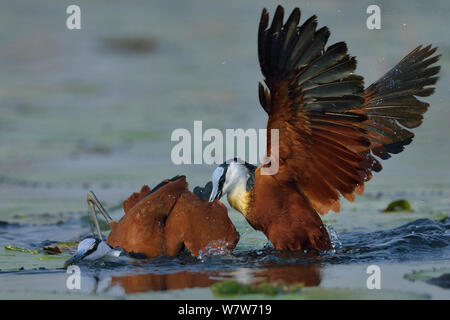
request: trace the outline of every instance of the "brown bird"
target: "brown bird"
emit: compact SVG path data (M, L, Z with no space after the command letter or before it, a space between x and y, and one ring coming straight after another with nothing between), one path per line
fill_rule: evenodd
M213 253L231 253L239 239L239 235L228 216L226 207L218 201L211 203L199 197L203 188L196 187L197 195L189 191L185 176L178 176L171 179L163 181L152 190L147 186L143 186L140 192L132 194L128 199L123 202L124 215L117 223L113 220L97 199L93 192L88 192L88 204L94 219L99 239L88 238L81 242L75 255L66 262L66 266L82 260L95 260L108 255L118 255L118 251L113 249L119 247L132 257L141 258L150 258L160 256L177 256L185 247L196 257ZM111 231L106 242L102 241L102 234L96 216L95 207L97 207L111 227Z
M210 201L227 194L229 204L243 214L252 227L265 233L276 249L283 250L310 249L324 251L332 248L329 236L318 214L326 214L329 210L340 211L340 195L351 201L364 190L364 183L371 179L373 172L379 172L382 168L377 158L387 159L403 150L405 145L410 144L414 135L409 129L418 128L429 105L416 97L427 97L435 91L428 85L435 85L440 66L432 66L441 57L434 54L437 48L419 46L402 59L397 65L377 81L365 89L363 78L355 73L356 59L348 54L345 41L326 46L330 33L327 27L317 28L316 16L312 16L299 26L301 11L294 8L287 21L283 22L284 9L278 5L270 27L268 11L263 10L258 30L258 54L265 85L259 83L259 97L261 105L268 115L267 132L267 156L280 165L275 175L261 175L261 169L270 163L258 168L235 159L219 166L213 173L213 188ZM279 129L279 151L271 150L271 129Z
M148 187L144 186L140 193L132 195L123 205L125 214L118 223L110 220L111 231L106 242L112 247L120 247L128 252L143 254L147 257L166 256L176 256L185 247L195 256L206 254L206 250L212 250L230 252L234 249L239 239L239 235L228 216L226 207L218 201L211 203L200 199L193 193L188 190L185 176L180 176L162 182L151 191Z

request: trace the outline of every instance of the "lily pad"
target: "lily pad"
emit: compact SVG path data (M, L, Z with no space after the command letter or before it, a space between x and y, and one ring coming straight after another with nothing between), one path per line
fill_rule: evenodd
M55 244L56 246L61 247L73 247L78 245L78 242L76 241L67 241L65 242L59 242Z
M388 205L386 209L383 210L384 213L393 212L413 212L413 210L411 208L410 204L407 200L401 199L402 200L397 200L392 202Z
M33 249L29 249L17 247L9 244L7 245L6 245L3 247L7 250L19 252L26 253L37 254L39 253L38 250Z
M324 300L384 300L398 299L421 300L430 298L428 295L424 294L391 290L372 290L364 289L335 288L307 287L299 294L291 295L286 298L291 299L296 299L315 300L319 299Z
M432 270L414 270L410 273L404 275L404 278L410 280L410 281L425 280L431 279L431 278L439 276L445 273L450 273L450 269L444 268L437 269L433 268Z
M228 281L219 282L212 285L211 289L214 295L221 297L227 297L239 295L257 294L261 294L269 296L275 296L281 294L285 294L299 292L303 288L303 284L298 284L287 286L283 286L275 284L267 283L262 283L255 285L245 285L233 280L226 280Z
M374 290L360 289L338 288L304 287L300 284L285 286L267 283L263 283L256 285L244 285L232 280L215 283L210 287L213 294L217 297L222 297L237 299L263 299L268 298L296 300L305 300L330 299L334 300L357 299L426 299L430 297L424 294L412 293L398 291L384 290Z
M448 286L445 288L448 288L450 282L449 278L450 278L450 268L443 268L437 269L433 268L432 270L417 270L419 271L414 270L410 273L404 275L404 278L413 281L425 281L425 282L443 287Z
M450 289L450 273L446 273L438 277L432 278L426 281L428 283L446 289Z
M63 257L52 255L45 255L40 257L37 259L42 260L64 260L65 258L66 257L61 258Z

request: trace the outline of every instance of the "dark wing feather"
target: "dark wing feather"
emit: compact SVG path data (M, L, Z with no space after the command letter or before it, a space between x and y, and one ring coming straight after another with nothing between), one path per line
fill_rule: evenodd
M258 35L258 56L267 89L259 83L259 96L261 104L268 115L268 156L272 151L270 129L279 129L279 150L278 157L280 168L275 178L282 183L291 183L308 198L314 209L323 214L331 210L338 211L340 194L352 201L355 193L362 193L365 181L370 180L373 171L380 171L382 167L374 155L384 159L391 153L401 152L404 144L411 142L412 133L402 127L412 128L419 125L428 104L419 101L413 96L425 96L432 93L432 89L423 87L436 83L439 67L430 67L439 57L429 57L436 51L430 47L417 48L382 78L364 91L363 77L354 74L357 59L349 56L345 42L339 42L326 48L326 44L330 34L328 28L324 27L317 30L317 19L314 15L299 26L300 10L295 9L283 24L284 9L278 5L270 27L268 11L263 10Z
M434 88L425 88L425 86L434 85L438 79L437 75L440 70L440 66L429 66L439 61L440 55L432 56L437 50L430 45L423 48L419 46L406 56L393 68L381 78L366 89L364 94L365 100L364 113L368 118L364 125L368 132L367 136L372 140L371 148L373 153L383 159L390 158L390 154L395 154L401 152L405 146L411 143L414 134L405 128L412 129L418 127L422 122L424 114L430 105L419 100L415 96L429 96L434 92Z

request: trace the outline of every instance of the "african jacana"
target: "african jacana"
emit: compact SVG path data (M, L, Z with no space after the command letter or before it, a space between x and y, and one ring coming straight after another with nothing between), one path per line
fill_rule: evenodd
M211 203L204 199L203 188L195 187L195 194L188 190L185 176L178 176L171 179L163 181L152 190L148 186L144 186L139 193L134 193L122 204L125 214L117 223L113 220L92 192L88 193L87 200L97 231L99 239L88 238L81 242L75 255L67 261L66 265L82 260L94 260L109 255L117 256L121 252L113 249L119 247L132 257L150 258L160 256L177 256L185 246L196 257L210 253L230 253L235 247L239 239L239 235L228 216L226 207L218 201ZM111 227L111 231L106 242L102 240L102 234L97 220L95 207L97 207Z
M259 83L259 101L268 115L267 156L271 155L271 129L279 129L279 155L271 159L279 162L279 171L273 175L261 175L261 169L236 160L222 164L214 172L212 177L213 187L210 201L227 194L229 204L243 214L252 227L265 233L276 249L287 250L314 249L322 252L332 248L330 238L318 214L326 214L330 209L336 212L340 210L339 198L342 194L348 201L354 201L355 194L361 194L367 181L382 168L376 157L387 159L403 150L405 145L410 144L414 135L409 129L419 127L429 104L415 98L429 96L435 89L427 86L436 84L439 66L430 66L439 60L440 55L433 55L437 48L419 46L402 59L396 66L377 81L364 90L363 78L355 73L356 59L348 54L345 41L325 47L330 33L326 26L316 30L317 24L316 16L311 17L299 27L300 10L295 8L283 24L284 9L278 5L270 27L266 8L262 12L258 34L258 53L260 65L267 89Z
M64 268L70 265L75 264L82 260L92 261L100 259L109 256L113 257L117 257L121 255L121 251L112 248L104 241L100 239L96 238L86 238L81 241L78 245L76 253L64 263Z

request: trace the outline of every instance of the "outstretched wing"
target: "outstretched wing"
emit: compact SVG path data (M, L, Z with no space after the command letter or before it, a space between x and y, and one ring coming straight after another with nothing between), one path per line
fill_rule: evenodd
M342 41L325 48L330 33L326 26L317 30L316 16L311 17L299 27L300 10L296 7L283 25L283 8L278 6L270 27L268 12L263 10L258 32L258 52L261 69L268 89L259 83L259 95L261 104L269 116L267 127L268 131L268 156L272 153L270 129L279 129L279 170L275 177L279 181L293 183L309 200L314 209L323 215L331 209L337 212L340 208L339 199L341 195L352 202L355 193L362 193L364 185L372 176L372 171L378 172L382 168L374 154L384 159L390 153L400 152L411 139L413 134L398 125L413 127L420 124L422 114L428 105L416 99L414 95L430 95L432 90L422 88L437 81L429 76L437 73L438 69L427 67L439 58L424 59L433 53L429 48L417 49L402 60L399 65L365 91L362 77L355 74L356 59L348 55L346 44Z
M417 127L422 123L423 115L427 110L430 104L418 100L415 96L425 97L434 93L434 88L425 86L434 85L438 79L437 75L440 70L440 66L430 66L439 60L440 55L433 56L437 49L430 46L423 47L419 46L402 59L399 63L382 77L366 89L364 93L365 103L363 111L368 118L364 123L364 128L368 131L367 135L371 141L371 152L382 159L389 159L391 154L395 154L404 150L404 146L410 144L415 134L405 128L412 129Z

